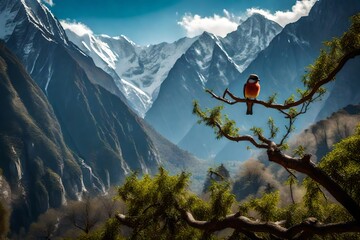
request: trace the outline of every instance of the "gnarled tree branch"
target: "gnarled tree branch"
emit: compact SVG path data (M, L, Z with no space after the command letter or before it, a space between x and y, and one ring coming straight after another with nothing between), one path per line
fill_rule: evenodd
M335 68L328 74L326 78L320 80L312 87L310 92L300 99L296 101L290 103L284 104L275 104L260 100L254 99L247 99L238 97L230 92L228 88L224 91L223 96L219 96L210 90L205 90L211 95L218 100L231 105L238 103L244 103L251 100L254 104L258 104L268 108L276 109L280 111L289 109L300 105L306 102L311 100L321 87L326 84L333 80L336 75L350 59L360 55L360 49L357 49L351 52L344 55L339 62ZM229 95L232 101L226 98L226 95Z
M190 212L183 210L182 212L184 220L192 227L210 232L213 232L228 228L231 228L236 230L256 233L268 233L283 239L296 239L304 233L312 235L325 235L333 233L360 232L360 222L354 221L350 222L346 222L326 224L321 223L314 218L307 219L301 223L288 228L283 227L273 222L261 222L256 220L252 220L238 214L227 215L223 220L209 221L202 221L196 220Z
M350 214L358 221L360 221L360 207L352 198L348 193L327 174L319 168L315 166L315 164L310 161L311 155L308 154L301 158L294 158L283 154L280 150L276 149L268 149L267 153L269 160L289 169L292 169L305 174L315 181L321 185L341 204L345 207Z

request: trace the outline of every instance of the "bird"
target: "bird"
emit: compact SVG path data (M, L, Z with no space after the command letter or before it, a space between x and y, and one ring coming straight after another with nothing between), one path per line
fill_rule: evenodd
M260 81L259 77L255 74L250 74L245 84L244 83L243 93L245 98L248 99L256 99L260 92L260 86L259 81ZM252 115L253 113L252 109L253 107L253 102L251 101L246 101L247 107L246 115Z

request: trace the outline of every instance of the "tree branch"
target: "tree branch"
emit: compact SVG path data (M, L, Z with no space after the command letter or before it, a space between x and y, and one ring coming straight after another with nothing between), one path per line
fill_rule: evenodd
M301 223L287 229L273 222L261 222L256 220L252 220L246 217L237 214L227 215L223 220L209 221L202 221L196 220L190 212L183 211L183 217L188 224L192 227L210 232L218 231L227 228L231 228L241 232L264 233L268 233L280 238L287 239L294 239L303 233L310 234L325 235L333 233L360 232L360 223L355 221L353 222L346 222L326 224L320 223L314 218L307 219Z
M260 148L266 149L270 146L267 144L261 144L257 142L256 141L253 137L249 135L235 136L231 136L225 132L223 130L220 124L216 122L215 124L221 134L222 135L228 139L232 141L239 142L243 141L247 141L253 144L255 147ZM261 136L259 136L259 139L263 142L271 143L270 142L272 141L267 140L267 139Z
M242 102L244 103L250 101L254 103L254 104L258 104L268 108L276 109L280 111L289 109L300 105L308 101L312 100L314 96L320 88L322 86L328 83L333 80L337 73L342 69L346 62L355 57L360 55L360 48L353 51L344 55L341 59L336 67L330 72L326 78L322 79L315 84L307 95L296 101L290 103L284 104L275 104L256 99L250 100L251 99L240 98L231 93L228 88L224 92L222 97L217 95L210 90L205 90L211 95L218 100L231 105ZM228 94L233 101L226 98Z
M310 161L311 155L308 154L301 158L293 158L289 156L283 154L278 148L273 149L268 149L267 153L269 160L278 164L286 168L292 169L305 174L321 185L341 204L346 208L349 213L353 216L355 220L360 221L360 206L349 196L345 190L332 179L331 180L330 176L315 166L315 164Z
M136 225L133 218L129 217L125 216L127 215L120 214L116 214L115 216L118 221L122 224L129 227L134 228L136 227Z

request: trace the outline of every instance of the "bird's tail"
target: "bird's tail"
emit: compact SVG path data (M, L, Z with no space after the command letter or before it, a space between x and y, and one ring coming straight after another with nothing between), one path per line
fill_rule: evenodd
M251 102L246 102L247 108L246 115L252 115L253 113L252 108L253 110L253 103Z

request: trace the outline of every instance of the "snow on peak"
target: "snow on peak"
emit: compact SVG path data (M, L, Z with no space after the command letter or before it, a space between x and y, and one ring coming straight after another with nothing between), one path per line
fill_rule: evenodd
M89 28L84 24L80 22L76 22L76 21L71 22L63 20L59 21L64 29L64 30L68 30L73 32L74 33L78 36L81 37L85 35L93 35L93 33L91 29Z
M110 74L115 80L118 87L129 100L132 104L140 116L144 116L146 111L150 108L159 91L160 86L177 60L191 45L196 39L183 38L173 43L163 43L146 47L139 46L123 35L115 37L111 37L107 35L96 35L86 26L82 24L62 21L62 23L69 39L78 46L81 50L92 58L97 66Z
M17 24L14 20L18 13L19 9L14 8L15 2L15 1L11 2L8 2L8 4L5 4L5 2L0 3L0 39L4 39L7 40L7 39L13 32Z
M55 18L49 9L43 4L37 1L33 0L20 0L25 10L28 20L48 39L54 41L61 41L67 44L67 40L66 35L63 29L60 24Z

